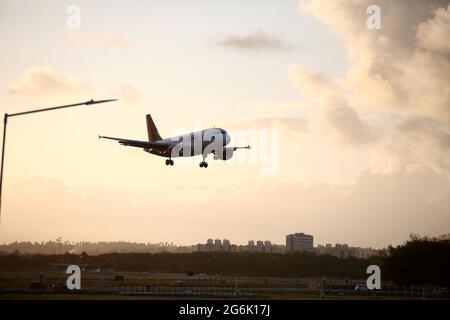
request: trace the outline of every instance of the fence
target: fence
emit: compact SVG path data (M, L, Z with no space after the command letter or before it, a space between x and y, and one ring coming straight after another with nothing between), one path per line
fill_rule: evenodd
M219 297L224 296L242 296L249 297L259 295L261 291L257 288L250 288L218 287L194 287L160 286L153 286L149 285L145 286L135 285L129 286L121 286L119 289L119 293L125 295L143 295L166 296L215 296Z

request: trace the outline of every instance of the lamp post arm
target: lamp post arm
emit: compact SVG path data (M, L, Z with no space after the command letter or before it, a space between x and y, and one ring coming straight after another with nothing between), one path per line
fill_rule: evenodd
M8 115L10 117L24 115L28 114L41 112L54 110L59 109L72 107L84 105L88 105L102 103L114 101L118 100L116 99L111 99L107 100L97 100L99 101L90 100L85 102L67 105L53 107L49 108L39 109L21 112L17 113L13 113Z
M7 114L6 112L4 115L4 120L3 141L2 148L0 176L0 222L1 220L2 196L3 175L4 163L6 136L8 117L12 117L17 116L24 115L41 112L55 110L59 109L72 107L84 105L89 105L108 102L115 101L118 99L98 100L96 101L91 99L91 100L85 102L67 105L53 107L40 109L32 110L16 113Z

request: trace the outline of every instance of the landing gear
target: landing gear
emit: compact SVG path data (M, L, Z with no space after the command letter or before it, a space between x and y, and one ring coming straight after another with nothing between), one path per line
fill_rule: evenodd
M207 156L209 155L206 153L205 152L202 156L203 159L202 162L200 162L199 166L205 168L209 167L208 166L208 163L205 161Z
M167 159L165 163L167 165L173 166L174 165L174 161L171 159Z

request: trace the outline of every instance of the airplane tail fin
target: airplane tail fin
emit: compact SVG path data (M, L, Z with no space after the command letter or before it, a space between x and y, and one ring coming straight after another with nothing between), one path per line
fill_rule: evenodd
M157 141L162 139L156 127L150 114L148 114L146 115L146 119L148 135L149 142Z

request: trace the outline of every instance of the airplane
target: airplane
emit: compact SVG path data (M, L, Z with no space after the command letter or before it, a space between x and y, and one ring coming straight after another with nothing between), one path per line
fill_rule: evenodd
M98 135L99 139L106 139L118 141L120 145L141 148L146 152L159 156L168 158L165 162L167 166L173 166L174 162L171 158L182 157L188 157L202 155L203 159L198 166L203 168L207 168L208 164L205 160L209 154L214 154L213 160L228 160L232 158L234 151L241 149L250 149L250 146L238 147L226 147L230 142L231 139L227 131L221 128L211 128L174 137L162 139L158 131L150 114L146 114L146 120L148 137L148 141L133 140L127 139L104 136Z

